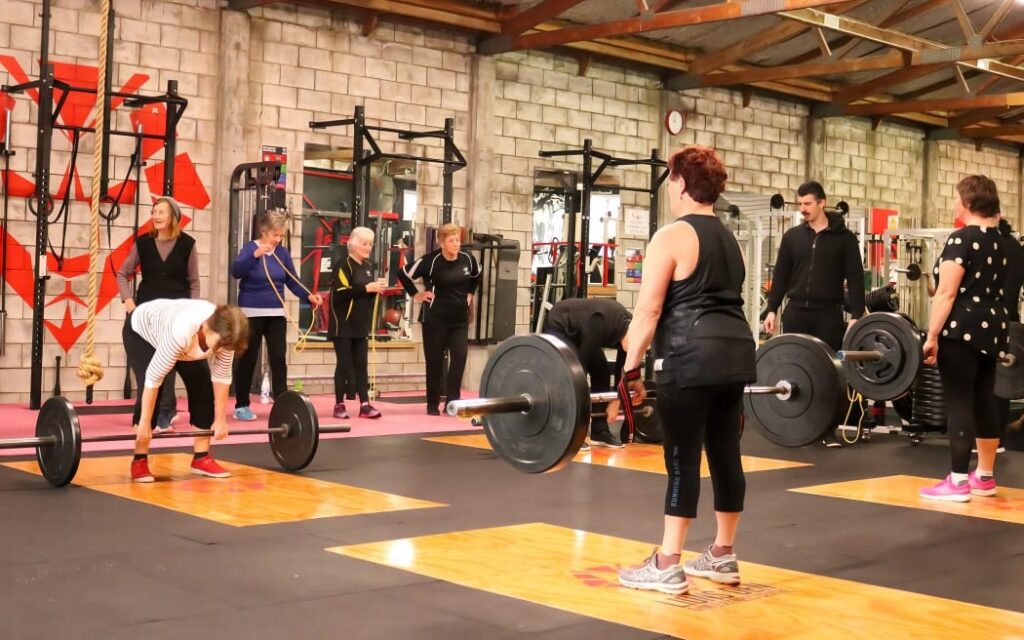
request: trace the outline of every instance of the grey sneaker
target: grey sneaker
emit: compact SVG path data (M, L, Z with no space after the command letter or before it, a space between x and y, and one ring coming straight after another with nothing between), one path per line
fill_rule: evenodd
M719 557L711 556L711 546L701 556L685 561L682 566L688 575L706 578L718 583L735 585L740 583L737 555L729 554Z
M621 569L619 573L619 581L621 585L635 589L653 590L669 594L677 595L687 593L689 587L686 575L682 566L677 564L662 570L658 569L656 564L657 548L651 554L639 567Z

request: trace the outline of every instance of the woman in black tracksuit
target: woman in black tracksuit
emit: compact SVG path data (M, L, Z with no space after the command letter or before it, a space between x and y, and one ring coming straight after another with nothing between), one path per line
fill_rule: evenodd
M353 381L360 401L359 417L372 419L381 418L381 413L370 404L368 390L368 337L371 331L374 301L384 287L384 283L374 277L369 258L373 248L374 232L366 227L355 227L349 237L347 255L335 266L331 288L331 316L329 322L328 336L333 340L336 358L336 364L334 376L336 401L333 416L340 419L349 419L344 402L346 381Z
M461 228L451 223L440 226L437 232L439 249L425 255L398 273L398 278L409 295L422 304L423 347L426 364L427 415L440 415L439 404L443 386L447 401L459 400L468 347L468 328L473 296L479 285L480 269L476 259L469 253L461 250ZM443 381L444 353L448 351L448 378ZM414 282L420 278L425 288L419 291Z

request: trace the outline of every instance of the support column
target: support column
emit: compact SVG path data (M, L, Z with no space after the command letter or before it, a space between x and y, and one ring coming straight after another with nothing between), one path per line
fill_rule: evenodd
M246 128L249 90L251 28L249 15L245 12L224 9L220 13L219 80L216 149L213 174L226 180L236 166L253 159L247 157ZM222 267L228 263L227 249L230 245L228 211L229 190L224 185L214 190L212 197L211 214L210 275L209 292L204 292L204 298L219 302L227 301L228 272Z
M466 214L463 224L476 233L490 233L492 229L492 177L498 172L495 163L494 108L496 84L496 62L493 57L475 55L471 63L471 79L469 145L467 156L468 166L463 170L467 172ZM470 346L464 378L464 387L477 390L490 349ZM531 256L527 251L523 256Z
M805 168L805 181L813 181L824 182L825 166L825 149L826 131L825 120L812 112L807 118L805 139L806 143L805 154L806 159Z
M921 204L921 213L919 219L909 221L912 226L931 227L949 226L952 218L948 215L944 225L942 221L942 217L937 210L936 201L941 201L942 195L939 191L939 141L925 138L923 149Z

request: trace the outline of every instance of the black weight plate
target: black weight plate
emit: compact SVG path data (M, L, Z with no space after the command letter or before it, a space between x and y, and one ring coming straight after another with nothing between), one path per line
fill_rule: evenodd
M867 399L885 401L895 399L911 388L918 374L922 358L921 344L918 329L897 313L880 312L864 315L846 334L843 341L843 351L880 351L883 355L882 361L874 362L843 362L847 382Z
M289 471L297 471L306 467L315 457L319 440L319 425L315 408L307 396L299 392L289 390L276 397L268 421L268 427L272 428L286 425L288 429L287 434L271 433L269 437L270 447L274 456L282 467Z
M509 338L502 342L488 359L481 379L480 397L487 398L528 395L534 403L529 411L483 415L484 431L495 453L518 470L530 473L540 473L554 471L566 465L575 455L585 440L590 422L590 391L585 372L572 349L556 338L548 335L522 335Z
M820 440L826 432L837 427L841 405L845 403L845 390L838 365L830 348L822 341L811 336L795 334L784 334L769 340L758 348L756 357L757 385L772 386L783 380L793 385L793 392L789 399L783 400L773 394L746 394L746 414L760 433L775 444L787 447L800 447Z
M37 463L44 478L54 487L63 487L72 481L77 471L81 458L82 435L78 418L72 405L64 397L56 396L47 400L41 408L37 416L35 435L39 437L55 437L55 444L51 446L39 446L36 450Z
M1015 399L1024 398L1024 325L1017 322L1009 322L1009 337L1008 352L1016 357L1016 364L1009 367L998 364L996 369L995 396L1007 399Z
M644 402L640 408L649 407L653 410L649 416L645 416L640 413L635 413L634 419L635 437L636 441L650 443L661 443L664 437L659 415L657 411L656 400L650 394L648 390L648 395ZM627 442L629 437L628 428L624 420L620 430L620 438L622 442Z

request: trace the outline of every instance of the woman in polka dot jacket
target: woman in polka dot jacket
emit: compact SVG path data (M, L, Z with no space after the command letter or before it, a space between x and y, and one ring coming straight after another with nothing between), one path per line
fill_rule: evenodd
M992 180L982 175L964 177L957 185L954 205L957 217L965 226L951 234L941 254L937 290L932 302L924 353L926 364L938 363L947 409L952 471L942 482L920 490L922 498L966 503L973 495L992 496L997 492L993 472L1000 431L994 387L998 356L1005 354L1008 337L1008 316L1002 289L1007 271L1007 255L997 230L1000 208L998 193ZM979 463L973 473L969 473L971 451L976 442Z

